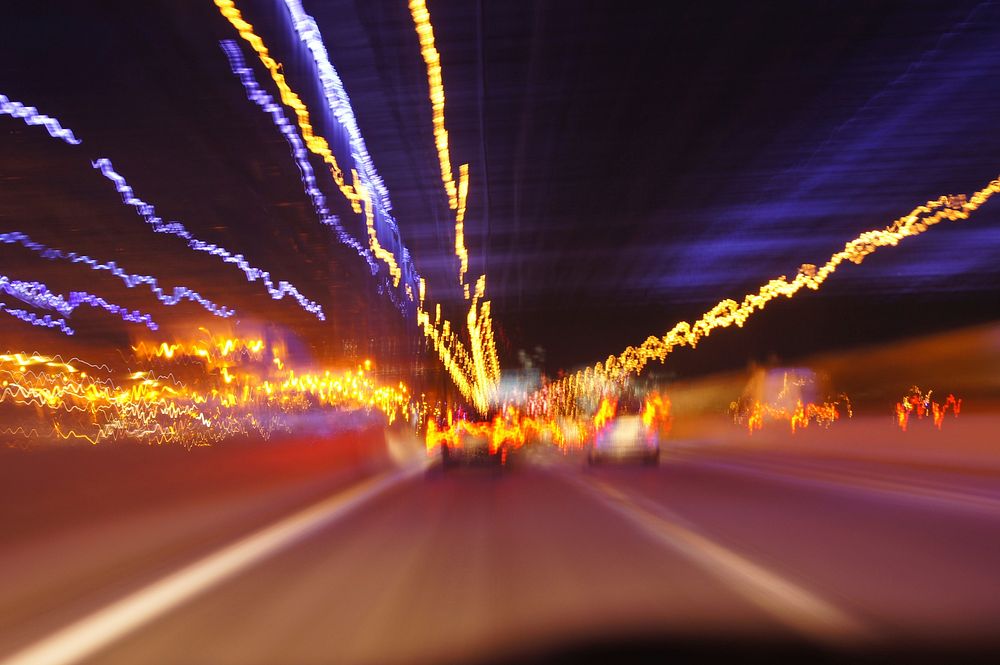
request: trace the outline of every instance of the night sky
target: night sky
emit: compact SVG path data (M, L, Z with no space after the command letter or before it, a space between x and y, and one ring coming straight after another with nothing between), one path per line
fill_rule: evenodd
M453 159L471 166L471 190L466 230L474 277L486 270L504 360L511 365L518 349L542 347L549 371L593 362L700 313L725 297L739 298L774 276L793 274L801 263L820 263L862 230L885 226L917 205L943 194L972 192L1000 174L1000 6L990 2L874 2L660 3L437 0L429 3L442 63ZM0 26L0 92L56 118L84 141L72 148L11 117L0 117L0 232L22 231L39 242L155 274L166 284L183 284L239 309L237 329L259 327L295 336L304 353L330 359L369 354L401 362L421 346L414 326L397 312L359 257L317 222L285 143L266 115L247 100L218 43L237 36L209 1L23 3L6 7ZM995 319L1000 301L1000 209L994 201L966 222L948 224L840 270L820 291L773 304L742 331L719 331L697 351L683 350L668 362L681 375L742 366L752 359L783 358ZM456 318L462 315L448 206L441 188L423 62L405 0L304 1L344 82L372 157L390 192L401 237L435 297ZM152 232L88 161L107 156L158 214L288 280L328 311L321 323L287 300L275 301L229 266L188 250L180 240ZM127 289L112 276L46 260L20 247L1 246L2 274L67 290L85 288L154 314L166 333L182 333L212 320L196 305L161 306L145 291ZM74 313L74 340L6 318L0 324L7 348L108 353L127 344L137 329L98 312ZM238 5L267 41L311 109L323 107L316 84L291 40L278 3L256 0ZM319 183L350 233L363 240L364 222L337 199L328 176ZM276 96L264 70L241 41L259 81Z

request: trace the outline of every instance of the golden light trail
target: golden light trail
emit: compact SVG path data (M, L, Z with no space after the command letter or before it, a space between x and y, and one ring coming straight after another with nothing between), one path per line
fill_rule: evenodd
M441 82L440 58L433 46L433 35L428 15L422 17L426 25L421 44L425 60L433 55L437 63L432 82L432 103L439 104L435 109L435 140L442 163L442 176L446 183L450 207L456 211L456 252L460 260L459 280L465 299L472 301L466 316L466 326L469 336L469 349L461 340L448 320L442 320L439 305L434 307L435 315L433 320L425 307L426 285L421 279L416 322L461 394L482 413L486 411L499 380L500 369L495 347L489 301L485 301L485 276L480 276L473 292L464 280L468 267L468 254L464 244L464 221L468 188L468 164L459 167L460 179L457 187L453 179L443 115L444 94ZM373 195L360 181L356 172L352 170L353 185L347 183L326 139L314 133L307 106L288 84L282 72L282 65L271 56L265 43L244 18L233 0L213 0L220 12L254 50L278 87L282 103L294 111L308 149L329 164L331 174L341 191L356 213L364 214L370 247L374 255L388 266L394 285L398 286L402 274L394 255L379 244L374 223ZM429 38L431 53L424 42Z
M175 358L190 357L199 359L208 362L241 354L246 354L253 358L261 358L265 349L265 343L263 339L257 338L231 338L219 337L213 338L209 335L210 339L200 342L184 342L152 344L141 342L131 348L138 358L148 360L156 358L170 360Z
M641 414L643 424L647 428L669 429L672 423L671 408L671 402L669 396L663 395L661 396L659 392L653 391L646 396Z
M393 280L393 286L398 287L402 274L401 270L398 265L392 252L382 247L378 239L375 224L374 210L371 195L360 181L356 170L352 170L356 190L363 203L363 207L370 248L375 256L384 262L388 267Z
M255 434L266 438L276 431L294 428L296 415L320 409L356 409L383 412L389 421L426 412L426 407L413 397L404 384L386 385L373 378L369 361L354 369L327 369L298 371L283 361L284 343L266 343L261 339L211 337L202 341L151 344L141 343L133 347L136 360L150 363L152 368L118 373L105 366L86 365L76 359L64 361L57 356L14 354L0 355L0 405L12 405L11 419L22 421L4 431L30 438L80 439L96 444L102 441L130 439L153 443L175 443L186 446L204 445L236 435Z
M560 422L550 419L527 417L512 408L498 416L491 421L475 422L463 419L456 419L444 427L438 426L433 420L429 421L425 439L427 452L431 454L444 445L456 451L466 447L465 440L469 438L486 439L490 454L501 454L505 460L507 453L517 450L530 442L545 441L565 451L581 445L586 437L580 435L579 428L587 428L584 423L573 421Z
M455 231L455 252L460 261L459 276L459 284L463 287L464 297L469 298L469 287L465 280L465 276L468 270L469 261L467 249L464 240L464 221L468 191L468 180L469 176L467 163L460 166L459 192L458 196L459 204L456 212Z
M481 276L477 283L466 318L466 325L470 341L469 350L452 329L449 320L442 320L440 306L436 306L434 319L421 305L417 309L417 322L461 394L481 413L486 413L499 382L500 370L493 332L489 301L481 301L485 291L485 276Z
M467 163L459 166L459 182L455 184L444 113L445 99L440 54L437 50L429 12L424 0L410 0L409 7L426 67L432 114L433 133L438 154L442 182L451 209L455 211L455 254L459 260L458 282L465 299L472 301L465 320L470 338L468 351L447 324L439 330L431 323L430 313L423 309L423 283L421 283L421 304L418 310L418 321L462 395L482 413L486 411L499 383L500 371L494 340L489 301L485 301L486 275L480 275L473 292L465 279L470 265L464 234L469 184L469 167ZM435 311L435 322L440 319L439 311Z
M311 124L309 111L298 95L289 86L282 71L282 65L270 56L269 51L262 39L254 31L253 26L244 19L232 0L213 0L220 12L238 32L241 37L252 47L280 90L281 101L294 111L305 142L310 152L318 156L329 166L330 172L344 197L349 201L355 213L361 213L361 197L353 186L346 182L344 174L324 137L316 135Z
M610 424L613 420L617 412L617 399L609 397L605 397L601 400L593 419L594 430L601 430Z
M761 430L767 422L788 422L793 435L797 430L807 428L812 421L824 427L828 427L841 418L842 413L849 418L854 417L850 401L844 395L838 400L819 403L796 401L795 406L790 408L757 400L747 403L731 402L730 413L735 423L746 428L751 435L756 431Z
M327 140L313 131L308 107L288 84L282 70L282 65L273 58L262 38L255 33L252 25L245 20L233 0L212 0L223 15L253 49L269 72L272 79L279 89L281 101L294 112L308 150L318 156L326 163L335 182L355 213L364 214L370 248L375 256L384 262L390 271L394 286L399 286L402 272L393 253L385 249L379 242L374 224L374 211L372 195L361 182L356 171L352 169L352 183L347 183L343 171L334 156Z
M906 238L917 236L944 220L958 221L966 219L1000 190L1000 179L995 179L968 198L964 195L943 196L917 207L885 228L865 232L849 242L820 267L810 264L803 264L794 278L789 280L784 276L770 280L756 292L748 294L739 302L729 299L723 300L693 323L681 321L661 337L649 336L640 346L629 346L622 353L551 384L541 390L533 397L550 409L572 413L576 395L593 391L595 386L607 381L622 382L630 375L639 373L652 360L662 361L677 347L686 346L695 347L716 328L741 327L752 314L765 308L768 303L781 296L790 298L803 289L817 290L843 262L848 261L858 264L881 247L894 246Z
M469 287L465 280L469 262L464 235L464 221L468 191L468 164L462 164L459 168L459 181L457 187L453 177L453 171L447 130L445 126L445 95L443 83L440 53L436 49L433 28L425 0L410 0L409 7L421 48L421 54L426 65L429 94L432 110L433 133L438 154L442 181L451 209L456 211L455 218L455 253L460 263L458 281L467 300L470 296Z
M435 46L435 40L429 12L426 6L425 0L410 0L409 7L421 47L421 53L426 66L432 112L433 133L438 154L442 180L451 210L457 210L459 206L458 190L453 177L448 136L444 120L445 98L440 60L440 55Z
M445 425L439 425L433 420L429 420L425 439L427 454L432 454L444 445L457 450L464 448L466 438L486 439L491 454L500 454L505 462L507 454L533 443L551 444L564 452L587 447L598 432L610 424L617 412L617 400L606 396L594 418L531 416L513 407L508 407L490 421L470 421L465 419L451 418ZM645 426L656 431L659 436L666 437L672 424L669 398L652 391L644 399L641 414Z
M918 386L913 386L900 402L895 404L895 414L896 422L902 431L907 432L911 416L915 415L919 421L928 416L938 430L942 429L944 419L950 408L955 417L960 416L962 400L950 393L943 403L935 402L932 398L933 390L929 390L925 395Z

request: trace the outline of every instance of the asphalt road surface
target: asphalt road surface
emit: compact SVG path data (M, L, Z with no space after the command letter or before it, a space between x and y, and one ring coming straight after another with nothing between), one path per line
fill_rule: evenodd
M672 655L715 655L768 662L777 655L831 660L884 657L936 660L949 656L996 656L1000 610L1000 471L899 464L774 451L739 451L678 445L657 468L587 467L576 457L546 451L523 456L501 472L476 468L443 471L414 464L341 465L288 476L280 483L218 481L232 488L178 502L143 500L126 511L25 531L6 543L0 557L0 658L2 663L457 663L635 661Z

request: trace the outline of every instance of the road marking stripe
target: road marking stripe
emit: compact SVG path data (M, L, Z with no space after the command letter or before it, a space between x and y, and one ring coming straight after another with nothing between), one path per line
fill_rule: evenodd
M683 519L658 504L626 493L602 481L572 478L573 483L631 522L659 543L679 553L784 624L811 639L840 646L855 644L871 640L871 633L862 623L814 593L710 539L685 525Z
M898 499L914 500L937 504L943 504L995 514L1000 512L1000 498L953 489L944 485L920 484L886 478L878 478L867 475L847 475L801 466L784 467L781 463L765 462L756 460L733 463L710 460L698 460L689 458L682 461L686 464L741 475L767 478L791 484L812 486L821 485L842 490L859 490L881 495L888 495Z
M3 659L0 665L67 665L81 661L195 597L345 516L404 480L423 470L423 465L381 474L361 482L235 542L73 623Z

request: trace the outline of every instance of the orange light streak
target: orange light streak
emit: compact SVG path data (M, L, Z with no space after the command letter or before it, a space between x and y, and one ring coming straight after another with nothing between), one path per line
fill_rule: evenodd
M434 32L425 0L410 0L409 7L421 47L421 53L426 66L432 112L433 133L438 154L442 181L451 209L456 210L459 206L459 196L453 176L448 137L444 119L445 95L443 85L441 62L440 55L435 46Z
M517 450L531 442L547 442L564 451L574 447L580 447L588 434L592 436L594 430L581 421L558 421L554 419L529 417L510 407L504 414L496 416L492 421L472 421L465 419L455 419L443 426L429 419L425 440L427 454L432 454L443 446L458 450L463 449L463 436L483 438L488 441L490 454L502 454L505 460L508 452Z
M481 413L485 412L498 383L500 370L493 337L489 301L483 301L485 290L485 275L479 278L474 293L464 279L468 268L468 255L464 242L464 221L468 191L468 164L459 168L460 181L457 187L453 179L447 134L444 128L444 94L441 80L440 57L433 45L433 33L425 6L421 3L411 7L416 22L420 16L424 28L419 28L423 56L428 64L434 110L434 133L450 208L456 211L456 254L460 260L459 280L465 300L473 300L466 316L469 335L469 349L455 334L449 321L441 321L439 313L432 322L425 308L426 284L420 280L417 323L460 392ZM242 17L233 0L213 0L221 13L255 51L279 89L282 102L294 111L308 149L328 164L335 182L356 213L364 214L370 249L388 268L396 287L400 282L401 270L393 253L381 246L375 228L372 195L359 180L356 172L352 171L353 185L347 183L326 139L314 133L307 107L288 84L282 72L282 65L273 58L261 37L254 32L253 26ZM431 60L436 68L431 72Z
M593 420L595 430L599 431L603 429L613 420L617 411L617 400L610 397L603 397Z
M751 315L764 309L769 302L781 296L790 298L803 289L817 290L843 262L848 261L858 264L881 247L894 246L909 237L917 236L944 220L958 221L966 219L1000 190L1000 179L996 179L970 197L962 195L944 196L917 207L885 228L867 231L845 244L844 250L834 253L821 268L811 264L803 264L794 278L790 280L783 276L769 281L756 292L748 294L739 302L729 299L723 300L693 323L681 321L661 337L650 336L641 345L628 347L620 354L549 385L541 391L541 400L556 406L571 402L575 395L593 390L603 382L608 380L620 382L630 375L639 373L652 359L662 361L676 348L682 346L695 347L716 328L741 327Z
M433 133L438 154L442 183L451 209L455 211L455 254L459 260L458 281L465 299L472 302L467 314L466 324L469 335L469 350L451 330L447 321L439 328L437 322L440 318L438 309L433 325L429 314L423 308L424 286L421 282L421 304L418 310L418 323L463 396L473 404L480 413L485 412L499 382L500 370L494 342L489 301L484 301L481 307L476 306L484 297L486 280L485 275L478 278L474 292L466 280L469 267L469 258L465 240L465 221L469 183L469 164L460 164L458 185L454 181L448 134L445 124L445 99L440 54L437 50L429 12L424 0L410 0L409 7L426 67L432 114Z
M936 402L932 400L933 389L924 394L919 387L913 386L900 402L896 403L894 407L896 422L902 431L907 432L910 418L915 413L919 421L928 416L938 430L942 429L945 416L950 409L956 418L960 415L962 399L957 399L950 393L943 403Z
M776 422L788 422L793 434L800 429L807 428L812 421L827 428L840 419L842 411L849 418L854 417L850 401L845 394L839 400L819 403L797 401L793 409L756 400L748 402L731 402L730 410L734 423L746 427L750 435L762 429L767 421Z
M417 322L461 394L481 413L486 412L493 397L500 378L499 360L496 351L489 301L480 302L484 296L486 283L485 276L481 276L477 282L466 318L466 327L470 341L468 349L451 327L450 322L441 318L440 305L436 305L434 318L422 307L417 307Z
M464 226L468 192L469 164L460 164L458 185L454 182L448 135L445 125L445 99L440 54L436 48L433 28L425 0L410 0L409 7L421 48L421 53L426 66L429 94L431 104L433 133L439 161L442 182L451 209L456 211L455 220L455 254L459 261L458 281L466 300L470 297L469 285L465 280L469 262L468 253L465 243Z
M468 270L469 262L468 252L465 245L464 224L468 191L468 182L469 176L467 163L460 166L460 177L458 195L458 207L456 212L455 231L455 252L460 261L459 276L459 284L462 285L465 299L470 298L469 287L464 278Z
M612 422L617 414L617 400L613 397L604 397L592 418L540 417L528 415L510 406L490 421L472 421L460 418L452 418L449 411L447 425L441 426L433 419L429 419L425 439L427 453L432 454L443 446L455 449L463 449L463 436L485 438L489 443L490 454L502 454L505 461L507 453L515 451L532 442L551 444L563 452L586 447L595 436ZM672 422L669 397L653 392L646 396L642 409L643 422L649 430L655 430L658 436L665 437L669 432Z
M164 377L151 370L133 371L118 375L109 368L88 365L89 373L78 368L76 359L66 362L57 356L14 354L0 355L0 403L15 406L14 416L44 423L42 427L23 424L6 432L41 437L41 430L58 439L83 439L95 444L105 440L137 440L152 443L177 443L187 446L208 444L233 435L254 432L266 437L278 429L289 429L292 416L317 409L332 408L379 410L392 422L397 417L425 411L404 384L384 385L372 378L369 360L354 370L324 370L300 372L274 362L285 349L282 343L267 345L261 339L214 338L204 341L135 345L136 359L150 361L171 372Z
M374 221L375 221L373 203L371 195L360 181L356 171L352 170L356 190L363 203L364 214L370 247L375 256L383 261L388 267L393 280L393 285L398 287L402 273L392 252L382 247L378 239Z
M668 396L662 396L655 391L648 394L645 399L643 409L641 414L643 423L647 429L656 428L661 435L665 435L669 430L672 424L671 407L671 402Z
M344 174L324 137L315 134L308 109L301 99L289 86L282 71L282 65L270 56L269 51L262 39L255 33L252 25L243 19L241 12L237 9L233 0L213 0L220 12L238 32L240 36L253 48L262 63L268 70L272 79L279 89L281 101L294 112L305 143L310 151L321 158L328 165L335 182L343 195L350 203L355 213L361 213L361 197L354 187L346 182Z

